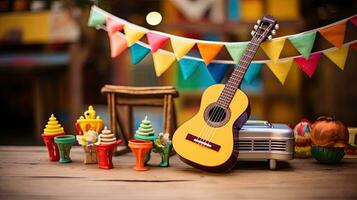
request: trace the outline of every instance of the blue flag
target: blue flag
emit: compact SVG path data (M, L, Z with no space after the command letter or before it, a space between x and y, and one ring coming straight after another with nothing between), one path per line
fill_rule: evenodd
M210 63L207 67L207 68L210 73L212 77L216 82L216 83L220 83L226 74L227 70L228 70L229 64L215 63Z
M192 59L185 58L183 58L178 61L179 62L180 70L183 76L184 80L187 80L197 69L200 64L204 62L201 61Z
M150 51L150 49L143 46L137 43L133 44L130 48L131 58L132 63L135 64L139 63Z
M244 76L243 80L247 83L251 84L260 74L261 70L263 66L263 63L251 63L248 68Z

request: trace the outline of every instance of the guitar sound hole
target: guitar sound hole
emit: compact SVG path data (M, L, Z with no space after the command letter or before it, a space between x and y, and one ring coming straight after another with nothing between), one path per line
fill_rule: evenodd
M214 106L209 110L208 117L209 121L216 123L222 122L226 117L226 110L218 106Z

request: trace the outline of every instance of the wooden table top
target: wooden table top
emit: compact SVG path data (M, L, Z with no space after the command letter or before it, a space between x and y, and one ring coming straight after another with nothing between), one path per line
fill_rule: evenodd
M133 170L134 158L132 152L114 158L114 168L110 170L98 169L97 165L83 165L83 153L80 147L74 147L71 152L73 163L63 164L48 161L48 155L45 147L13 146L0 146L0 199L126 199L130 200L139 199L149 200L154 199L239 199L345 199L357 200L357 159L346 159L338 165L321 165L312 159L297 159L287 162L278 163L278 169L274 171L269 170L267 162L240 162L236 169L227 174L213 174L204 172L191 168L180 161L177 156L171 157L171 168L161 168L156 166L159 162L159 157L153 153L149 172L138 172Z

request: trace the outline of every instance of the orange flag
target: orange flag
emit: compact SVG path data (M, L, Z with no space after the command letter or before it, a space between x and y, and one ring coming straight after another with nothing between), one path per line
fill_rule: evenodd
M341 48L343 44L346 27L346 22L344 22L325 29L323 29L318 32L327 40L332 44L338 48Z
M110 45L111 53L111 57L113 57L113 58L119 55L120 54L128 47L127 42L124 35L118 34L107 34L109 35Z
M212 61L222 48L225 45L221 44L205 43L197 43L198 48L200 53L202 57L205 62L206 66L207 65Z

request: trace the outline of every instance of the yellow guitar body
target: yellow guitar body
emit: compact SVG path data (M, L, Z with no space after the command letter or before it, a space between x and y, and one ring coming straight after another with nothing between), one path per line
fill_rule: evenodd
M205 119L205 111L208 106L217 101L224 88L224 84L217 84L207 88L203 94L199 111L195 116L180 126L173 135L173 146L175 150L184 161L192 166L213 171L217 170L226 164L232 157L234 149L233 126L235 122L248 108L248 98L241 90L237 90L229 105L230 115L228 120L221 127L213 127L208 124ZM199 143L187 139L187 134L191 134L195 138L199 138L204 142L214 144L220 147L218 151L207 147Z

